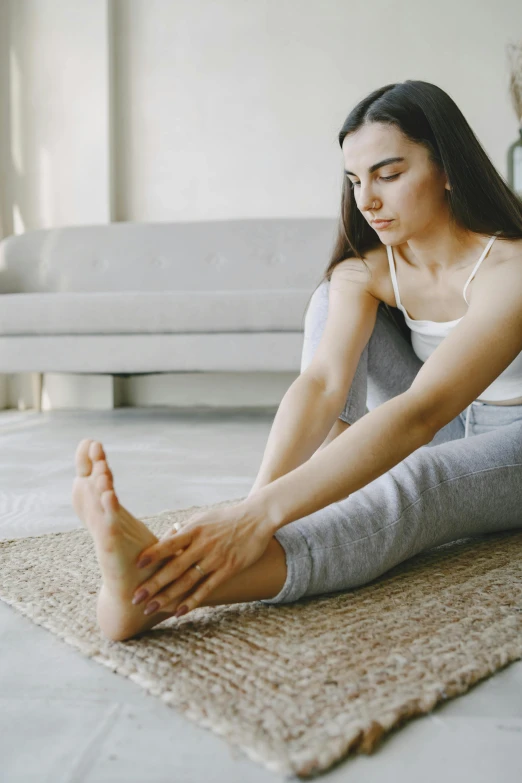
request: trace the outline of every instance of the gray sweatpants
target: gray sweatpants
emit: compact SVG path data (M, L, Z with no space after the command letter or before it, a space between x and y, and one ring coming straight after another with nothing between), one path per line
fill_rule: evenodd
M469 536L522 528L522 405L502 406L476 402L438 431L430 443L418 449L385 473L346 498L279 528L275 536L285 550L288 576L281 591L273 599L264 599L263 603L289 603L302 597L352 589L371 581L401 562L426 549ZM372 335L362 354L340 418L351 424L376 407L408 389L422 364L412 349L409 329L400 310L381 303ZM319 343L327 319L329 283L325 282L315 291L306 316L301 372L308 366Z

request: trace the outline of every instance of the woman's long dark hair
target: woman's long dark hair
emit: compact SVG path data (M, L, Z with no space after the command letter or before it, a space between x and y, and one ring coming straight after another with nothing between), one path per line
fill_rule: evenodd
M372 92L355 106L346 119L338 135L341 148L345 137L369 123L380 123L395 126L411 141L423 145L428 151L430 160L447 176L451 190L445 190L450 212L450 219L458 225L476 233L490 236L497 232L500 238L511 239L522 238L522 200L508 185L497 171L459 108L445 91L431 83L415 80L387 85ZM364 263L364 254L381 244L380 239L356 206L353 190L344 176L342 189L341 212L337 237L329 264L317 288L331 277L334 267L346 258L358 258Z

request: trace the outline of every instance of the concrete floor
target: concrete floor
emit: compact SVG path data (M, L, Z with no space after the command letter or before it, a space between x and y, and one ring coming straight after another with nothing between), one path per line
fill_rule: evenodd
M265 783L284 779L256 764L208 730L201 729L128 680L94 662L0 601L0 779L5 783L175 783ZM244 497L255 480L275 411L230 412L124 408L111 411L0 412L0 538L7 539L79 527L70 504L74 451L79 440L89 436L103 441L122 503L138 516ZM458 782L465 778L476 783L518 783L522 780L522 661L517 661L460 697L439 706L432 714L416 718L386 738L375 755L347 759L322 777L333 783Z

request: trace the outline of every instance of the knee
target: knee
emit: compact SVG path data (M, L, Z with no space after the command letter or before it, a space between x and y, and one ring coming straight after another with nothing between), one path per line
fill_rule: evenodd
M322 322L327 318L329 295L329 281L323 281L313 293L306 308L305 325L305 331L312 329L317 322Z
M317 289L313 293L306 310L304 321L304 335L302 356L301 363L301 372L303 372L310 363L321 339L326 324L328 313L329 287L329 281L323 281Z

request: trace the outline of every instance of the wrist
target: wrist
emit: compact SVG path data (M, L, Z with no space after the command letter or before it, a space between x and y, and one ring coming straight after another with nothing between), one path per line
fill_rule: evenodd
M259 473L257 477L249 492L248 498L262 490L266 487L277 478L277 476L273 477L267 474L263 474Z
M272 485L268 484L256 490L252 489L249 495L243 502L245 507L261 524L266 525L273 535L283 524L280 510L276 502L274 502L273 493L271 490Z

